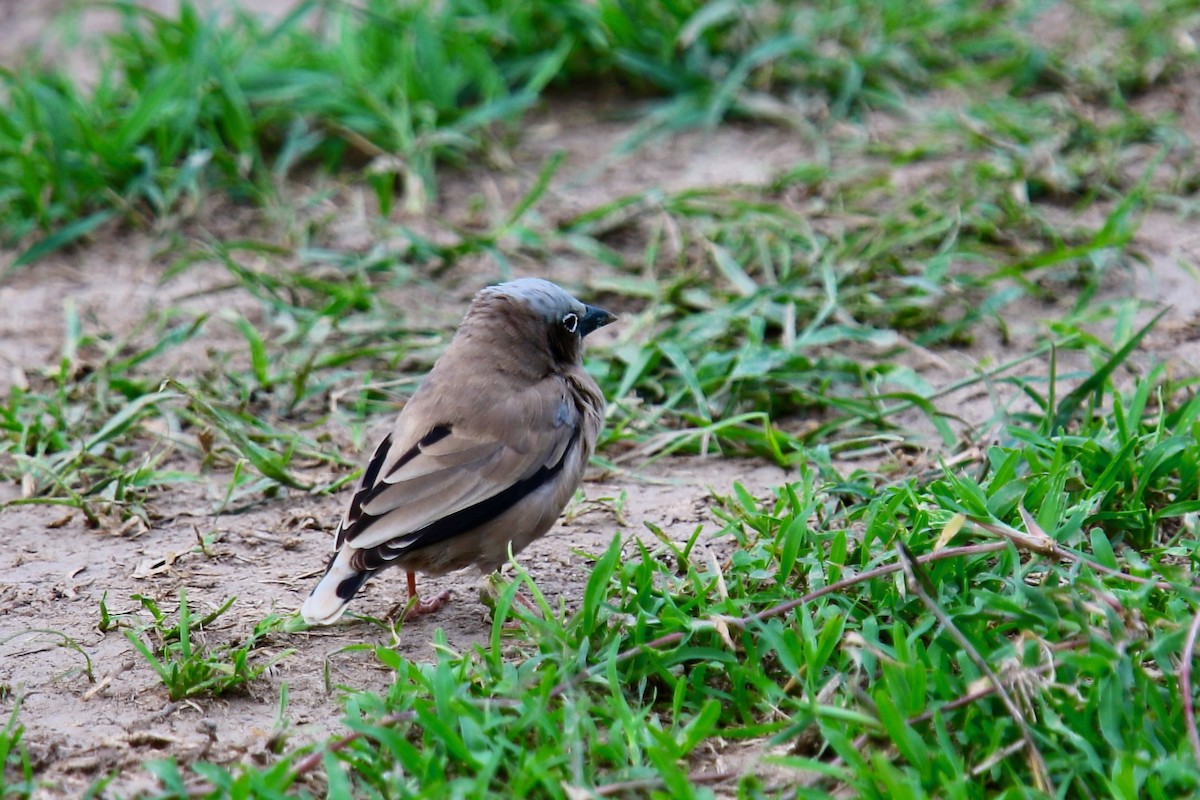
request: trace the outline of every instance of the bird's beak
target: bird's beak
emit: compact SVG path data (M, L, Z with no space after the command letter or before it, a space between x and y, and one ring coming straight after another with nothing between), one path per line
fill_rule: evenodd
M617 316L605 310L585 304L585 313L580 323L580 333L581 337L585 336L597 329L614 322L617 318Z

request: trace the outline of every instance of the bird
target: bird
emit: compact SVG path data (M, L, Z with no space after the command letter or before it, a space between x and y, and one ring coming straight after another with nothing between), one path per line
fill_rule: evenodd
M582 302L556 284L542 278L523 278L483 288L475 295L452 340L401 411L369 461L339 525L334 550L324 574L301 607L301 616L309 626L335 623L369 577L395 565L406 570L409 602L405 618L434 611L447 601L449 592L422 601L417 594L415 572L436 576L474 565L486 574L496 569L551 528L578 486L603 426L605 399L597 383L582 365L583 338L618 318L612 313Z

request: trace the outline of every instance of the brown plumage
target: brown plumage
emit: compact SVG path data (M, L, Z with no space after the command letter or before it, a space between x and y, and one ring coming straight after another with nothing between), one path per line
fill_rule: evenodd
M310 625L334 622L367 579L381 569L397 565L409 572L409 594L415 594L414 571L437 575L473 565L488 573L506 562L509 549L515 554L551 528L578 485L598 437L603 420L604 398L581 362L583 336L615 319L611 313L581 303L555 284L539 279L523 279L486 288L477 294L450 345L401 412L394 427L376 449L339 528L334 553L326 573L302 607L302 616Z

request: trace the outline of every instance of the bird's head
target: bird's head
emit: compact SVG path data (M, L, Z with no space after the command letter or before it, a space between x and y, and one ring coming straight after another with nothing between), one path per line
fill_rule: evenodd
M549 353L557 364L575 364L580 363L583 337L616 320L617 316L605 310L582 302L554 283L540 278L523 278L485 288L478 293L467 318L492 328L493 335L503 332L524 338L532 343L543 341L548 344Z

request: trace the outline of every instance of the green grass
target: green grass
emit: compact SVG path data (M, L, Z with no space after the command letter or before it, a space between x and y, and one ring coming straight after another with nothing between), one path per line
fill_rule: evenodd
M1112 410L1052 431L1053 398L1043 397L1044 411L1007 427L1014 445L989 447L976 462L945 469L930 482L875 474L821 475L807 467L765 503L740 490L721 506L731 556L716 560L697 547L618 540L595 560L580 606L573 612L546 602L525 573L500 596L490 642L461 653L437 643L434 663L414 663L381 646L375 654L396 676L387 693L346 692L348 739L322 753L299 753L269 772L206 766L198 770L214 787L255 786L262 796L294 789L293 779L320 770L322 782L306 790L370 796L492 796L500 792L563 797L568 786L602 794L628 784L673 797L706 796L703 781L716 777L698 747L718 736L726 748L774 746L766 761L795 780L810 779L806 796L823 797L842 788L864 797L972 797L981 785L996 796L1182 797L1200 790L1200 775L1187 743L1179 698L1178 656L1198 595L1189 578L1197 553L1195 484L1200 457L1195 435L1200 405L1190 388L1153 375L1130 393L1105 383L1096 394ZM781 786L734 773L740 796L776 797ZM511 602L522 584L540 600L544 619L516 610ZM1022 718L1006 711L988 674L997 676ZM1023 730L1047 771L1040 792ZM839 489L850 482L871 489L868 499ZM169 785L182 785L173 767L157 766ZM978 658L965 657L959 639L968 642Z
M164 450L147 446L134 435L146 420L159 415L176 396L160 392L158 385L135 373L138 367L200 334L204 320L179 322L168 315L146 321L146 327L126 340L109 341L104 337L85 333L74 304L66 303L64 326L66 332L60 359L40 374L26 375L24 383L13 387L0 411L0 450L9 456L0 466L0 474L23 485L28 503L49 499L79 508L94 526L112 505L130 505L133 514L147 492L160 489L184 478L179 472L163 468ZM146 334L156 342L147 346L136 340Z
M65 333L61 359L13 387L0 411L0 452L9 457L0 463L0 475L21 485L24 496L13 503L65 505L80 510L92 527L101 527L109 517L150 519L146 501L174 484L197 481L206 472L233 473L230 499L276 491L281 486L321 489L340 482L338 475L321 485L298 476L292 462L301 458L320 465L342 463L300 432L281 429L257 412L253 383L230 371L215 385L204 381L198 388L175 382L169 360L174 351L200 336L211 322L207 317L166 312L152 315L128 337L113 341L104 333L88 333L73 304L66 304ZM202 455L201 470L178 468L180 452ZM258 474L245 482L237 480L246 468ZM247 348L253 352L258 342L252 339Z
M968 344L979 327L1006 329L1006 308L1021 297L1045 298L1064 284L1079 292L1081 314L1106 274L1127 262L1138 211L1149 202L1149 189L1135 184L1099 228L1070 230L1049 223L1035 204L1014 202L1008 185L995 182L995 170L968 161L915 194L894 185L886 169L835 170L831 165L801 165L766 187L632 195L554 224L540 215L544 180L496 227L426 251L416 241L411 256L439 269L485 254L514 261L572 250L660 279L614 276L597 287L630 303L620 344L591 358L590 366L616 404L605 442L629 440L653 452L693 451L701 446L755 453L789 464L804 458L804 445L891 433L900 406L922 409L947 445L957 436L933 402L940 393L898 357L922 347ZM82 508L95 525L107 511L145 516L145 499L168 484L200 477L166 467L174 453L201 453L204 469L230 481L227 505L274 492L279 486L329 490L346 476L311 477L296 462L339 468L346 462L303 431L337 423L360 427L416 384L391 377L401 360L419 374L446 340L443 332L412 329L391 297L417 278L392 256L304 250L246 241L207 245L178 259L171 273L217 267L262 307L259 315L150 319L142 336L118 343L102 342L70 316L63 360L31 388L14 390L5 417L14 478L31 477L33 502L56 502ZM214 369L181 382L166 369L172 352L217 324L235 328L245 347L214 354ZM818 201L798 207L784 198L823 192L839 197L837 209ZM146 436L165 427L172 435ZM622 251L610 243L620 233Z
M355 166L372 186L384 215L399 198L409 210L424 210L436 188L437 163L457 162L495 145L498 126L518 121L548 87L614 81L637 97L654 98L642 125L644 133L717 123L730 116L807 126L803 101L818 102L840 117L879 107L901 107L907 94L947 85L973 87L996 82L1020 93L1063 82L1123 106L1125 97L1173 77L1196 59L1181 35L1198 17L1189 3L1163 0L1152 8L1094 0L1077 12L1112 34L1117 46L1046 48L1027 35L1044 4L1027 2L989 6L955 0L860 2L793 7L761 2L531 2L459 0L443 3L372 0L359 10L342 3L303 2L276 22L265 23L245 13L223 21L184 2L175 15L162 15L118 1L124 25L97 44L100 82L86 89L49 66L0 74L0 237L29 245L15 263L24 265L80 238L117 216L137 224L191 214L206 192L216 188L257 203L274 197L299 165Z
M411 661L367 635L360 644L393 678L385 691L337 686L346 733L242 763L148 761L160 797L431 796L870 797L1185 797L1200 794L1200 769L1188 741L1182 661L1200 598L1193 580L1200 556L1200 407L1196 378L1146 354L1163 324L1143 302L1112 290L1143 257L1137 228L1152 209L1191 209L1200 179L1188 134L1171 115L1140 111L1139 96L1193 75L1200 12L1188 1L977 4L943 0L786 4L372 0L362 7L308 2L278 21L203 16L187 3L167 17L118 3L124 26L99 41L101 82L87 89L45 67L4 73L0 107L0 236L22 249L22 266L116 221L180 233L218 191L285 221L257 239L178 238L164 282L191 271L239 302L213 316L162 307L121 337L66 305L62 352L47 365L28 365L0 404L0 478L22 485L21 504L66 504L99 529L130 515L150 524L180 482L216 488L218 515L352 482L371 425L395 410L446 344L450 325L416 326L407 293L553 269L558 258L596 264L586 295L623 315L614 344L589 348L588 365L611 401L598 461L619 476L654 472L653 459L680 452L774 461L790 471L766 498L739 487L709 503L717 532L634 527L588 558L591 576L577 599L545 598L527 572L499 591L488 641L461 651L439 639L430 661ZM626 147L684 128L737 121L792 126L814 154L765 185L636 192L566 216L553 203L561 157L550 157L521 197L476 226L432 203L443 166L484 163L520 138L522 116L537 103L596 88L618 92L631 116ZM121 629L172 698L199 705L260 680L297 621L267 617L245 639L214 645L209 627L233 602L198 621L183 589L175 615L139 595L147 626L101 605L100 630ZM290 179L315 167L371 189L379 216L368 223L389 244L353 252L329 247L328 221L299 222L304 190ZM16 709L0 734L3 796L29 796L35 779ZM923 364L965 352L981 362L943 381ZM208 343L208 367L177 371L175 358ZM957 404L964 389L990 395L971 420ZM879 108L895 113L882 131L863 132ZM513 603L518 588L534 596L541 618ZM1042 14L1062 13L1054 38Z
M145 659L159 676L171 701L207 696L212 697L241 691L293 652L285 650L269 657L253 657L265 638L283 628L284 620L272 615L260 622L243 643L214 646L206 643L204 629L227 611L236 599L230 598L214 611L200 619L194 619L185 590L180 588L177 622L173 623L152 599L140 595L135 597L152 617L152 623L135 630L126 630L125 635L133 649ZM105 626L109 616L105 603L101 603L101 627Z
M0 798L27 798L32 796L34 787L33 770L22 739L24 730L19 721L21 705L19 696L0 733ZM13 689L6 686L0 692L0 698L7 700Z
M649 309L628 323L629 336L597 368L611 396L641 403L627 421L618 416L609 436L647 430L646 407L655 426L692 427L716 443L728 436L728 430L710 437L712 424L760 410L783 425L799 417L819 424L798 426L806 443L891 428L898 401L926 410L947 445L955 438L931 403L938 393L905 362L926 347L969 345L980 328L1007 331L1009 307L1022 298L1048 298L1066 283L1079 293L1081 313L1107 273L1129 263L1131 242L1144 190L1137 186L1097 229L1066 230L1047 221L1037 207L1012 201L1010 184L995 182L993 173L970 163L914 192L892 185L884 172L842 176L822 167L801 167L765 189L692 191L652 199L655 217L667 220L650 230L644 248L644 273L661 276L656 284L634 284L648 294ZM625 199L565 224L565 233L576 239L585 232L602 239L613 217L628 221L625 209L646 201L645 196ZM834 192L839 207L789 208L779 194Z

